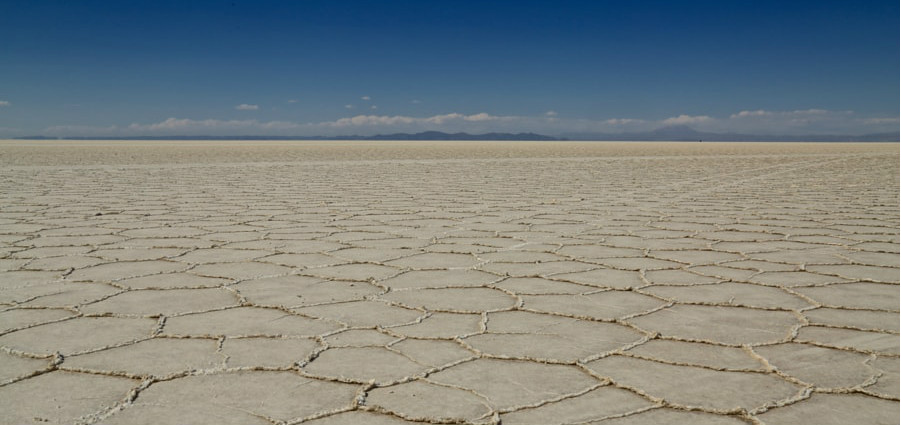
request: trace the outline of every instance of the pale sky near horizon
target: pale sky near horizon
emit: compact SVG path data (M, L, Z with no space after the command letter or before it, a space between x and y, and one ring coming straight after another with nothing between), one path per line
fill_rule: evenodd
M426 131L574 133L647 131L670 125L687 125L700 131L760 134L861 134L899 131L899 5L897 1L457 1L187 1L0 1L0 137L45 136L278 135L363 135Z

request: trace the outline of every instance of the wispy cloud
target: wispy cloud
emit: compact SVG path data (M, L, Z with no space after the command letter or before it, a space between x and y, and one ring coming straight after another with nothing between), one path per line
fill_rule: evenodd
M678 116L665 119L662 122L663 125L679 125L700 124L709 122L713 120L713 118L709 116L704 115L698 116L692 116L683 114Z
M258 105L250 104L241 104L236 106L235 107L236 110L258 110L259 106Z
M354 107L354 105L350 104L346 104L345 106L344 104L344 108L349 109L353 109Z
M362 95L361 100L367 101L371 100L370 96L363 96Z
M555 117L559 114L556 111L550 110L546 112L545 111L545 116L551 117Z
M850 111L832 111L820 109L782 111L752 110L748 109L719 118L706 115L691 115L683 114L663 119L617 118L596 119L562 118L546 113L535 116L497 115L485 112L467 114L454 112L428 116L361 114L325 121L304 123L287 121L236 120L173 118L150 124L136 123L124 126L61 126L49 127L42 133L51 136L86 136L185 135L230 135L245 134L266 135L329 136L355 134L361 135L398 132L438 131L479 133L490 132L534 132L552 135L571 134L638 132L647 131L670 125L688 125L698 131L779 135L820 134L859 134L897 131L899 119L891 117L859 117ZM370 105L367 111L374 111L375 105Z
M286 103L296 103L299 101L295 99L290 99L286 101L288 102Z
M3 100L0 100L0 107L6 107L11 106L11 102Z

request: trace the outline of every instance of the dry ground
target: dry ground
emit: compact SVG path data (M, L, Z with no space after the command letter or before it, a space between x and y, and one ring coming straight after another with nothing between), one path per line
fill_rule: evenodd
M529 424L586 423L605 425L669 423L716 424L893 424L899 421L899 151L898 144L393 142L0 142L0 424L58 423L141 424L397 424L426 422Z

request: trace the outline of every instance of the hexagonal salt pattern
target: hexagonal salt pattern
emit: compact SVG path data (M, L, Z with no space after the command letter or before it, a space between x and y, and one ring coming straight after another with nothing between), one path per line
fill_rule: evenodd
M463 424L830 423L897 423L899 367L898 150L893 145L516 143L287 143L221 144L214 142L83 144L75 142L49 149L0 140L0 423L32 424L351 424L459 423Z

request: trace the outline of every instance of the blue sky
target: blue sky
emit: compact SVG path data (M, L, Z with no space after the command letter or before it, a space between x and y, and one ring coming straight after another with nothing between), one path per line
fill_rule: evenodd
M897 1L463 1L449 2L427 1L18 1L0 1L0 138L40 134L56 136L213 135L323 135L388 133L402 131L532 131L544 133L641 131L683 123L699 130L773 134L861 134L899 129L899 13Z

